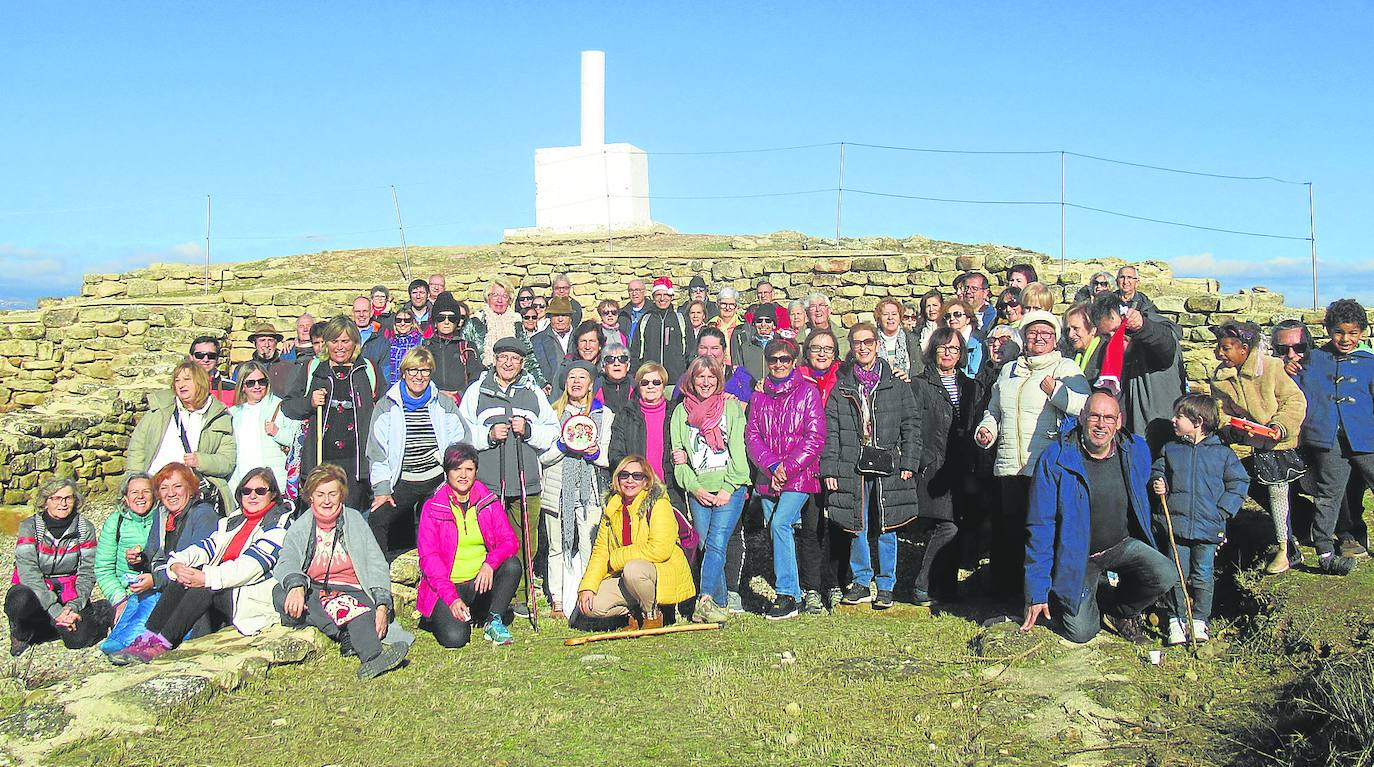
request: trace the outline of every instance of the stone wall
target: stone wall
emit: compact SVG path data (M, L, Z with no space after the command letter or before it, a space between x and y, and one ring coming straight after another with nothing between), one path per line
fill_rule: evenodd
M226 338L231 364L249 357L247 334L266 321L290 338L296 317L307 310L319 319L346 311L352 299L379 283L391 286L398 301L404 293L399 249L312 253L246 264L213 265L208 292L203 266L159 265L122 275L88 274L80 297L43 301L37 310L0 313L0 503L23 503L36 483L54 473L74 473L89 492L112 489L123 469L123 449L148 389L168 385L166 376L199 334ZM1118 268L1121 259L1060 262L1043 254L997 245L966 245L919 238L845 240L841 249L788 231L750 238L657 233L608 243L601 241L525 241L491 246L409 249L410 274L423 277L436 272L446 274L450 291L476 304L492 277L545 290L553 273L567 272L585 312L603 297L623 300L627 280L669 274L679 286L695 275L705 275L713 291L730 284L751 300L753 284L764 275L787 297L819 291L832 296L834 311L847 325L869 314L883 295L910 300L935 287L949 293L954 278L965 269L980 269L994 276L994 288L1009 265L1030 262L1061 299L1061 309L1094 270ZM1185 328L1185 355L1189 377L1201 382L1213 365L1208 326L1236 316L1268 325L1291 316L1318 324L1322 315L1284 307L1282 296L1262 289L1220 296L1216 280L1175 278L1164 262L1138 263L1143 291Z

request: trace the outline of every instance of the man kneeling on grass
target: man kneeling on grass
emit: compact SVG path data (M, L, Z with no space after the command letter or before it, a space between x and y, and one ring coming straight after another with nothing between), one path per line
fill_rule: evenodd
M1026 608L1022 631L1029 631L1041 617L1051 619L1050 592L1054 596L1060 631L1071 641L1082 643L1091 640L1101 629L1102 611L1097 600L1102 573L1112 571L1120 575L1114 610L1106 617L1120 636L1137 644L1148 642L1139 614L1178 582L1174 564L1156 548L1151 529L1147 489L1152 461L1144 438L1120 431L1121 409L1114 397L1100 391L1090 397L1077 426L1043 451L1036 464L1029 504L1025 583Z

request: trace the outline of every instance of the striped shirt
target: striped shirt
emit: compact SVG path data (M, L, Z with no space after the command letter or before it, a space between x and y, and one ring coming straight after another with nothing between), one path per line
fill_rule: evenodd
M960 394L957 374L947 375L941 374L939 377L949 399L954 406L955 412L958 413L960 404Z
M405 411L405 436L400 479L411 481L422 481L430 479L442 473L440 466L436 434L427 407Z

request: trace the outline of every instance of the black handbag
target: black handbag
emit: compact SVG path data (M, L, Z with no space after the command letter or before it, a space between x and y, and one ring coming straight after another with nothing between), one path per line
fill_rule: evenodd
M896 451L871 445L861 445L856 463L856 473L865 476L888 477L896 474Z
M1255 480L1264 485L1283 485L1297 480L1307 474L1308 468L1306 461L1297 449L1271 451L1254 451Z

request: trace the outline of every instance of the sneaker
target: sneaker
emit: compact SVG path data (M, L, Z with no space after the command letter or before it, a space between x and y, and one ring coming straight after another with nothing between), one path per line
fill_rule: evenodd
M873 598L868 586L855 583L850 586L841 599L841 604L850 605L855 605L863 603L872 602Z
M401 665L408 653L408 645L400 642L392 642L385 645L380 653L372 659L361 663L357 672L357 678L361 680L371 679L396 668Z
M834 587L827 590L828 603L831 610L836 609L842 602L843 596L843 592L839 587Z
M146 632L129 646L111 657L111 662L117 665L128 665L146 663L150 662L171 649L169 644L159 635Z
M1339 552L1344 556L1353 558L1369 556L1366 548L1348 532L1340 536L1338 544Z
M1343 576L1349 575L1355 569L1356 564L1355 560L1349 557L1335 554L1327 554L1320 558L1318 564L1318 568L1323 574Z
M928 592L922 591L917 589L913 589L912 598L912 602L919 607L928 607L932 605L933 601Z
M796 599L789 595L780 594L764 615L770 620L782 620L792 618L798 616L798 603Z
M515 617L528 619L531 615L529 605L522 603L511 606Z
M31 642L24 640L12 635L10 639L10 653L12 657L17 657L21 655L31 646Z
M741 596L738 592L730 591L727 594L727 609L730 614L742 614L745 612Z
M1295 537L1290 537L1288 543L1288 555L1289 561L1292 566L1297 566L1303 563L1304 557L1298 541Z
M1151 641L1145 631L1141 617L1137 616L1121 617L1108 616L1107 620L1113 630L1123 639L1134 644L1147 644Z
M1208 641L1210 638L1206 621L1199 619L1193 619L1191 624L1193 637L1195 642L1200 643Z
M715 623L724 624L729 620L729 614L727 610L718 606L709 595L701 595L698 599L691 618L693 623Z
M340 656L344 658L351 657L356 657L357 653L353 646L350 634L349 634L346 629L341 631L339 636Z
M1164 644L1167 646L1175 646L1187 643L1187 636L1183 622L1177 617L1168 620L1167 635Z
M892 591L879 589L871 607L876 610L884 610L892 607L894 602Z
M499 615L493 615L491 619L483 631L483 634L486 639L492 642L494 646L505 646L513 643L513 636L502 620Z
M812 590L804 591L801 609L801 613L805 615L822 615L826 614L826 610L824 602L819 592Z

